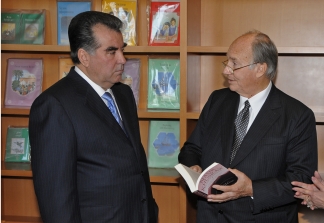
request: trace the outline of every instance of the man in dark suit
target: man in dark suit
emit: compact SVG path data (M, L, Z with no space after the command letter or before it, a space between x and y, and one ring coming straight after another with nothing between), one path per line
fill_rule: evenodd
M297 205L290 182L294 180L308 182L317 166L317 145L316 124L313 112L303 104L276 88L272 81L277 73L278 54L276 47L267 35L257 31L251 31L237 38L228 49L227 56L228 60L223 63L225 67L223 72L229 84L229 88L217 90L212 93L203 109L193 133L185 143L179 155L179 162L189 166L196 171L200 172L214 162L220 163L229 168L239 178L235 184L228 186L212 186L216 189L224 192L221 194L209 195L207 199L198 198L197 223L213 222L221 223L230 222L291 223L298 222Z
M31 108L29 125L34 186L42 218L45 223L101 223L105 222L114 223L130 222L135 223L157 223L158 208L153 198L150 183L145 152L141 143L136 103L132 91L129 86L120 83L123 67L126 61L123 54L125 45L120 31L122 23L118 18L102 12L90 11L79 14L72 19L68 30L72 59L75 65L70 71L68 75L46 90L36 99ZM112 95L109 100L104 97L108 91ZM112 113L109 107L115 104Z

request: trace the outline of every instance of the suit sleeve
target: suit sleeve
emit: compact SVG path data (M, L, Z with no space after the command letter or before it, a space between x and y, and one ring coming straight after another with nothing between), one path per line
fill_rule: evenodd
M29 129L31 148L31 162L33 174L34 187L38 202L41 215L44 222L52 223L81 223L80 211L78 205L78 201L76 176L77 172L76 165L77 162L76 141L73 127L66 113L60 103L54 98L46 94L43 94L36 99L31 108L29 123Z
M293 181L299 181L311 183L310 179L317 167L317 144L316 123L314 115L310 109L306 109L305 112L296 118L296 123L292 128L288 137L288 143L286 149L286 171L277 176L253 181L253 211L255 214L273 209L273 208L285 205L296 201L291 183Z
M183 147L182 147L180 152L178 158L179 163L181 163L189 167L194 165L198 165L201 166L201 161L200 163L202 153L201 142L201 135L203 134L206 123L207 122L208 114L212 105L212 99L214 94L212 94L209 98L202 111L198 120L197 125L192 133L186 142L185 142Z

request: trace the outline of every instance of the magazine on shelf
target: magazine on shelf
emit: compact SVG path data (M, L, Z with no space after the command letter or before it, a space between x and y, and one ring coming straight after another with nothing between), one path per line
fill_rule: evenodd
M4 103L5 107L30 107L35 99L40 94L42 90L43 70L43 58L9 58L7 62L7 75L6 86L5 101Z

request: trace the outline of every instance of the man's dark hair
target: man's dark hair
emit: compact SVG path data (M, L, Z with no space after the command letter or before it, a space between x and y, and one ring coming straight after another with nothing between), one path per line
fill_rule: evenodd
M119 18L109 14L97 11L87 11L79 14L74 17L71 21L68 29L69 43L70 41L71 58L74 64L79 64L80 62L77 54L79 49L82 48L89 53L93 53L96 49L100 47L100 46L95 37L93 31L93 27L98 24L102 24L108 28L117 32L121 32L122 24Z

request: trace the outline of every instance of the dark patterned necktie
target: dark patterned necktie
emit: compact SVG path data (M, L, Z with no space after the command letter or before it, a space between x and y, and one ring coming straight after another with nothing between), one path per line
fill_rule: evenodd
M249 121L249 115L250 117L249 111L250 105L248 100L245 101L245 106L242 111L238 114L235 120L235 136L233 145L232 150L230 163L232 163L233 160L245 136L247 128Z
M112 114L115 118L116 120L125 132L125 130L123 124L118 112L117 107L113 99L111 94L109 92L105 92L103 96L101 97L107 100L107 105Z

